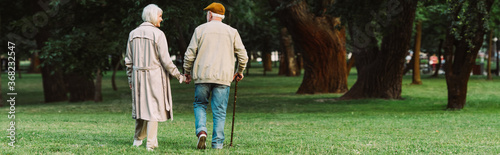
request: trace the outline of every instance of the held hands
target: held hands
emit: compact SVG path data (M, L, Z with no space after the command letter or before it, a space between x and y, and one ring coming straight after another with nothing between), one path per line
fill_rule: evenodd
M244 77L242 73L235 73L233 77L233 81L236 80L237 81L241 81Z
M192 78L190 74L184 74L185 78L185 81L183 81L187 84L191 84L190 83L192 79Z

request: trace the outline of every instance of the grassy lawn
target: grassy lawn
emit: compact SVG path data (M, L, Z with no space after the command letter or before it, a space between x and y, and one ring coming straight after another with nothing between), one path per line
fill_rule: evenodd
M158 139L160 147L150 154L500 154L500 78L496 76L494 81L486 81L484 76L472 76L469 85L466 109L459 111L446 111L447 95L446 85L443 74L440 78L422 78L423 85L410 85L412 76L405 76L403 83L403 100L369 100L335 101L341 94L295 95L303 77L289 77L277 76L277 68L262 77L262 69L251 68L251 73L239 84L234 143L235 147L226 147L222 150L197 150L192 107L194 92L194 85L179 84L172 80L174 111L174 121L160 123ZM135 123L131 116L131 98L124 71L117 75L118 91L113 91L110 83L111 71L103 79L103 90L104 102L99 103L89 102L71 103L65 102L44 104L41 74L23 74L23 79L16 79L17 103L15 107L16 120L16 138L15 149L8 146L7 130L11 121L7 118L9 106L0 107L0 122L3 132L0 145L2 154L140 154L147 153L144 143L140 148L131 147ZM231 93L226 124L226 139L225 144L229 146L233 97ZM2 93L5 104L7 90L6 85L6 74L2 74ZM208 119L209 135L207 145L211 142L212 123L210 114ZM354 71L349 78L349 85L354 84L357 75Z

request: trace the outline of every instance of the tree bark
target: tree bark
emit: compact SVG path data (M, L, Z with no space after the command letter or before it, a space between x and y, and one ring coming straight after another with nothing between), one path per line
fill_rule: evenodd
M463 36L458 40L453 33L449 32L447 33L444 45L446 64L446 79L448 91L448 100L447 109L454 110L459 110L464 108L466 103L467 87L471 72L478 52L483 42L483 38L485 34L484 22L485 14L479 12L483 10L476 10L480 3L477 1L468 1L470 7L466 9L468 10L476 15L469 21L472 23L476 23L475 31L475 35L471 35ZM456 29L460 35L465 33L463 32L470 31L467 27L458 27L453 25L452 23L459 20L458 14L463 9L456 9L451 16L455 19L450 22L450 29ZM493 3L493 0L484 0L487 13L489 12ZM464 2L454 2L462 8ZM470 44L474 45L471 48Z
M60 70L55 66L49 65L50 64L46 64L41 67L43 86L44 91L45 103L56 102L64 101L68 100L67 94L67 91L65 87L65 82L62 74Z
M412 84L416 85L420 85L422 84L420 72L420 51L421 41L422 25L422 21L418 21L416 25L415 45L415 50L413 56L414 61L413 70L413 75Z
M342 93L348 90L347 86L345 40L345 28L338 29L336 26L340 26L340 18L329 16L324 12L312 13L306 1L302 0L294 3L286 7L277 9L278 16L282 24L285 25L292 36L293 42L303 50L304 67L305 71L302 83L297 92L299 94L334 93ZM286 2L282 0L269 0L270 4L275 8ZM327 10L326 9L318 9L320 10ZM327 7L328 5L323 6Z
M284 26L281 30L281 36L280 40L281 46L281 52L282 50L279 72L278 76L279 75L294 76L298 76L297 69L297 61L295 57L295 53L291 35L289 34L287 29Z
M95 88L94 81L90 78L87 76L82 75L78 73L70 73L66 75L65 74L65 78L67 83L68 90L70 94L69 102L74 102L91 101L95 99Z
M489 39L489 42L488 47L489 45L488 52L487 67L486 71L487 69L487 80L493 80L491 73L491 58L493 47L492 39L493 33L493 31L490 31L488 39Z
M356 99L371 98L394 99L401 99L401 93L403 73L405 57L409 48L408 45L410 43L412 26L414 20L417 1L400 1L401 12L396 15L388 23L384 29L388 30L389 33L385 35L382 40L381 48L379 49L376 41L371 41L370 45L361 48L355 47L353 53L356 58L356 67L358 71L358 78L356 82L347 93L346 93L339 99ZM350 26L350 34L357 34L355 35L351 35L353 39L363 39L354 36L362 35L359 29L355 29L354 26ZM367 18L371 18L371 14L366 14ZM355 43L364 42L354 40ZM371 39L374 40L373 36Z
M96 72L95 89L94 102L102 102L103 99L102 94L102 73L100 69L99 68Z
M439 73L439 71L441 68L442 62L441 58L442 56L442 52L441 52L443 44L443 39L440 39L439 45L438 49L436 53L439 55L437 55L438 57L438 64L436 65L436 69L433 75L431 76L434 77L438 77Z

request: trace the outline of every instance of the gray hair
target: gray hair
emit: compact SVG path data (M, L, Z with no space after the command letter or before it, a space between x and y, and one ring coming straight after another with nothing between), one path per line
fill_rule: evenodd
M149 4L143 9L142 18L144 22L149 22L154 24L158 22L158 14L162 14L163 13L162 9L157 6L158 5L153 4Z

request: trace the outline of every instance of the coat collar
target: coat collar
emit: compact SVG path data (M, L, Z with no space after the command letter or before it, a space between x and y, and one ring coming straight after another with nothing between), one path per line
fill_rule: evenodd
M152 24L153 23L148 22L144 22L139 26L150 26L157 27Z

